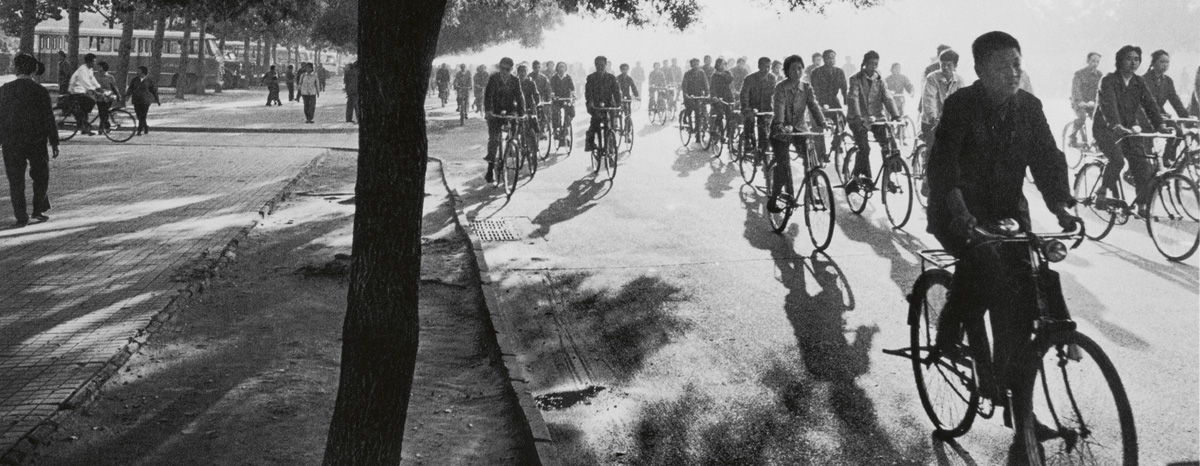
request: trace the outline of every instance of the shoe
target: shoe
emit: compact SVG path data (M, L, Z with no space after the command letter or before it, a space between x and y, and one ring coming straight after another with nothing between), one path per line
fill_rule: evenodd
M773 197L775 198L768 199L767 206L767 211L773 214L780 213L784 210L779 205L778 201L779 201L778 197Z
M26 219L27 220L17 220L14 225L13 228L21 228L26 227L29 223L30 222Z
M860 176L859 180L859 184L861 189L866 192L872 191L876 189L873 180L867 177Z
M490 184L494 182L494 176L493 174L495 167L494 163L489 162L488 165L487 170L485 174L485 182Z
M593 152L595 148L593 142L589 140L585 144L585 149L584 147L585 152Z
M305 122L310 124L315 122L312 120L308 120Z
M1150 217L1148 206L1143 204L1136 204L1136 209L1135 216L1141 219L1146 219Z
M49 220L49 217L43 213L34 213L31 217L36 220L40 222L44 222Z

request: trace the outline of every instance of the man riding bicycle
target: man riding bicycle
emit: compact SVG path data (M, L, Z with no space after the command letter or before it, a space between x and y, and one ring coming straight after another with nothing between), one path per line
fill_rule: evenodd
M691 68L684 74L681 86L684 98L685 115L691 117L699 131L706 131L707 123L703 117L707 114L705 102L701 100L687 97L708 96L709 92L709 83L698 59L694 58L689 61Z
M459 70L454 77L454 84L456 91L456 98L458 106L455 112L463 112L465 107L469 106L469 97L472 87L472 75L467 69L467 64L459 64Z
M994 363L1001 380L981 380L981 394L997 402L1005 395L998 388L1017 386L1006 371L1011 357L1031 335L1033 317L1027 312L1035 307L1034 286L1029 282L1031 262L1025 245L987 243L975 227L991 225L1006 219L1015 220L1022 232L1030 231L1029 207L1022 191L1026 169L1030 170L1046 204L1063 228L1073 228L1078 220L1067 211L1074 203L1067 182L1067 167L1064 154L1058 150L1039 99L1019 89L1022 53L1018 41L1008 34L996 31L981 35L971 46L978 80L950 96L944 103L944 116L936 130L936 144L932 147L928 175L931 189L928 210L928 231L958 260L946 303L939 322L936 344L929 360L963 356L962 324L989 311L994 342Z
M1072 82L1071 99L1071 105L1076 117L1069 138L1071 147L1080 147L1080 136L1085 130L1084 126L1087 118L1092 116L1096 109L1096 102L1103 73L1098 70L1101 54L1094 52L1087 54L1087 66L1075 72Z
M722 58L718 58L715 63L715 68L710 79L710 94L715 98L712 103L711 116L714 122L720 122L719 127L724 128L728 134L730 127L734 108L726 102L734 102L733 91L733 75L726 67L726 61ZM718 138L725 136L717 134L714 130L711 137Z
M67 90L70 93L59 100L64 109L69 109L73 111L77 126L84 135L94 135L88 121L88 117L96 102L101 86L95 77L94 69L96 56L89 52L84 58L84 63L77 68L70 78Z
M964 86L964 79L956 73L959 56L954 50L946 49L939 58L940 62L940 70L929 74L924 80L925 86L922 96L921 107L921 132L927 144L931 144L935 128L941 117L945 100L952 94Z
M638 89L634 79L629 74L629 64L621 64L619 68L620 74L617 79L622 98L621 106L625 114L625 128L631 128L632 124L630 103L624 100L640 100Z
M502 131L505 120L497 117L503 112L523 117L525 110L519 79L512 75L513 61L510 57L504 57L499 62L498 71L489 77L484 94L484 106L488 127L488 142L486 159L489 164L485 176L485 182L492 183L496 157L500 152L502 143L501 139Z
M653 68L649 75L648 79L650 92L649 111L658 111L660 105L666 105L662 100L666 98L667 86L668 88L667 76L658 62L653 62Z
M1146 82L1151 94L1154 98L1161 115L1168 116L1164 107L1169 103L1179 118L1189 118L1189 112L1178 95L1173 80L1167 74L1170 64L1170 56L1165 50L1157 50L1151 54L1152 59L1150 67L1142 77ZM1164 162L1173 163L1180 139L1170 139L1166 143L1163 155ZM1183 130L1177 124L1175 130Z
M847 102L847 118L854 136L854 140L859 152L856 158L851 180L847 185L847 192L853 192L871 186L870 151L867 132L871 131L880 147L882 159L886 162L898 149L884 127L871 125L871 121L885 120L884 112L885 108L891 120L899 120L899 113L895 110L895 103L877 71L880 56L873 50L867 52L864 56L861 70L850 78Z
M550 80L545 74L541 73L541 62L534 60L531 65L532 69L530 77L536 85L536 89L539 97L539 105L535 114L540 124L546 124L549 118L548 112L544 111L544 104L550 103L553 93L551 89ZM539 132L539 137L541 140L542 136Z
M567 144L566 138L571 138L570 130L572 121L575 115L574 103L566 99L574 99L575 87L571 76L566 74L568 65L562 61L556 64L556 74L550 78L550 83L553 100L552 109L552 126L556 135L560 133L560 128L567 128L558 140L559 147Z
M769 212L776 213L783 211L776 201L790 171L790 161L789 146L794 146L797 154L805 154L807 150L807 139L789 137L787 133L804 132L808 129L804 114L806 108L810 113L812 120L818 128L825 126L825 121L810 85L801 81L804 66L802 58L798 55L792 55L785 59L783 67L786 78L775 87L773 103L774 113L771 124L771 137L770 142L773 151L774 165L772 189L767 207ZM805 171L811 168L806 166ZM807 161L806 157L801 159Z
M744 134L748 137L757 137L758 149L765 152L768 143L767 132L770 124L763 124L770 121L769 117L757 117L754 112L766 112L773 109L773 99L776 88L775 77L770 73L771 59L767 57L761 57L758 61L758 71L747 76L742 86L741 99L741 106L745 119ZM757 133L752 133L752 126L757 127ZM760 118L756 122L755 118Z
M590 124L586 134L585 151L592 152L595 148L594 138L600 129L602 120L607 116L605 112L598 109L603 108L617 108L621 102L621 96L616 77L607 72L607 59L603 56L597 56L594 61L597 70L588 76L585 85L585 103L591 118Z

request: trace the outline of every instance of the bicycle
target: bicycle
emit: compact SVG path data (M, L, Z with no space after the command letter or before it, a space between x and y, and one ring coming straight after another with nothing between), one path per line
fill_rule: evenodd
M759 139L759 125L765 126L764 133L769 132L770 118L774 116L774 112L759 112L755 109L750 109L754 116L749 118L750 122L750 130L739 129L735 139L738 143L738 148L736 152L738 156L738 167L743 179L746 184L752 184L764 158L770 156L770 146L767 141ZM767 120L765 124L761 123L762 118Z
M541 158L547 158L554 148L555 142L553 127L551 123L550 116L552 111L549 106L553 105L549 101L539 102L536 109L538 122L542 123L539 128L539 139L546 140L545 151Z
M911 117L906 115L901 117L900 124L897 133L898 146L908 146L908 141L911 139L916 140L919 132Z
M468 98L471 87L469 86L456 86L457 94L457 102L460 120L460 126L464 126L468 118L469 107Z
M552 129L553 133L553 140L557 142L557 148L566 147L568 156L573 148L573 138L571 122L566 120L566 114L565 109L552 109L553 113L552 117L553 121ZM574 107L574 99L571 97L557 97L552 100L566 107Z
M1150 180L1150 197L1147 201L1148 211L1145 220L1148 233L1160 253L1170 261L1182 261L1194 254L1200 244L1200 192L1193 174L1198 150L1189 142L1173 166L1168 168L1158 166L1159 155L1152 151L1149 155L1126 154L1127 157L1142 157L1153 159L1157 167L1156 172ZM1087 159L1073 181L1073 195L1083 211L1080 217L1091 223L1088 228L1098 230L1098 234L1089 234L1088 238L1099 241L1106 237L1114 225L1125 225L1134 213L1133 206L1126 202L1123 183L1118 182L1116 188L1119 199L1109 199L1104 203L1096 202L1102 187L1101 181L1107 168L1107 159L1101 154L1087 154ZM1114 143L1119 144L1127 138L1171 139L1180 137L1171 134L1134 132L1121 137ZM1187 134L1195 134L1196 128L1189 128Z
M713 103L708 114L708 125L709 131L708 138L706 142L705 149L712 153L713 158L719 158L723 151L723 147L727 144L728 141L733 141L732 132L735 125L729 125L729 116L733 114L736 103L731 101L726 101L716 97L710 98Z
M914 139L915 143L910 157L911 165L911 170L914 187L914 196L922 207L928 207L928 196L927 173L928 162L930 155L929 153L930 145L926 142L933 137L936 131L937 123L935 122L931 129L931 133L927 134L923 132L919 133Z
M679 136L683 147L687 147L694 136L696 143L702 147L706 147L706 141L707 137L705 125L706 118L700 118L707 114L707 109L706 104L709 99L709 96L694 96L684 95L685 101L690 99L699 102L699 109L695 112L700 115L692 115L692 112L686 107L679 112Z
M116 106L108 109L108 120L107 125L99 124L99 112L89 120L88 126L97 130L111 141L121 143L126 142L134 137L137 127L137 122L133 115L121 106ZM60 101L57 108L63 112L56 122L57 131L60 141L66 141L71 139L78 133L79 129L74 116L78 104L72 100L65 102ZM120 100L114 100L113 104L120 104Z
M635 133L633 127L632 118L631 99L623 99L622 104L622 111L619 120L620 124L618 131L620 140L625 152L630 152L634 143Z
M593 174L599 175L601 169L604 169L608 180L614 179L617 171L619 143L613 120L624 111L620 108L599 106L597 110L605 113L605 117L600 119L600 127L595 135L600 138L596 144L591 158Z
M523 127L523 117L502 112L494 117L505 121L501 128L501 154L494 164L494 179L502 184L506 194L510 198L516 189L519 178L519 172L524 158L522 154L524 144L522 140L524 132Z
M842 179L847 181L842 185L846 190L847 203L853 213L860 214L864 211L867 201L877 189L882 191L883 202L889 220L895 229L899 229L905 226L911 215L913 199L913 186L911 172L895 144L894 133L902 123L894 121L873 121L869 125L884 127L888 140L886 145L891 148L890 155L885 157L872 183L870 178L860 176L856 192L849 189L854 178L853 171L860 148L854 147L849 149L842 164L834 169L842 173Z
M961 355L946 357L934 351L937 327L954 274L950 270L958 261L944 250L920 250L922 270L908 298L907 322L910 327L910 347L899 350L883 350L887 354L910 358L919 397L938 438L956 438L969 431L976 417L991 419L997 406L1003 407L1003 422L1017 433L1012 453L1035 465L1083 460L1087 464L1136 465L1138 445L1132 410L1121 379L1110 359L1096 342L1077 330L1064 301L1057 276L1049 265L1064 260L1069 252L1063 241L1075 240L1072 249L1081 244L1087 227L1077 220L1077 231L1066 233L1018 233L1014 227L998 233L988 229L976 229L985 239L974 246L1025 245L1030 258L1029 277L1035 297L1036 316L1030 316L1032 332L1014 353L1008 368L993 367L991 344L983 315L973 316L964 323L966 347ZM996 381L992 387L980 381Z
M767 158L763 171L767 197L767 216L775 233L783 234L796 207L804 205L805 223L816 251L823 251L830 244L835 223L835 210L832 186L823 169L825 164L821 161L813 144L815 139L824 135L819 132L788 132L776 134L770 137L797 138L808 138L806 154L789 155L793 152L790 148L787 154L780 154ZM801 196L796 196L791 161L802 157L807 168L800 186ZM783 175L775 175L776 165L781 162L785 164L782 168ZM777 177L781 177L784 184L776 188ZM770 205L775 205L780 212L771 212Z
M822 112L827 121L831 122L829 128L829 140L832 141L829 150L831 153L835 168L835 174L838 178L839 182L844 184L850 180L843 178L843 172L837 167L841 167L845 160L848 151L855 145L852 133L848 130L845 111L844 109L836 108L832 109L827 106L822 106Z
M665 124L669 116L674 110L674 101L668 106L668 87L654 87L650 89L650 101L648 105L648 113L651 124L656 124L661 125Z
M522 160L520 166L527 168L530 177L535 176L539 165L538 144L538 137L541 132L538 126L539 122L533 114L527 114L521 117L519 126L521 133L520 141L522 150L521 153Z
M1075 119L1071 119L1063 128L1060 143L1060 149L1067 157L1067 163L1069 168L1074 169L1079 167L1089 153L1098 153L1099 151L1090 133L1095 108L1094 106L1088 112L1085 118L1084 123L1079 131L1075 133Z

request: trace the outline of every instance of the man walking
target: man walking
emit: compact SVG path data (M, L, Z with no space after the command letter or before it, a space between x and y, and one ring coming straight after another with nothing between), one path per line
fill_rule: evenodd
M312 67L311 63L305 63L298 85L300 97L303 101L303 107L306 123L314 123L315 107L316 98L319 94L319 85L317 76Z
M359 107L358 80L359 71L357 61L348 64L345 68L343 77L344 83L344 90L346 94L347 101L346 108L346 122L353 123L357 121L361 122L361 111Z
M297 97L295 91L296 74L294 69L294 65L289 64L284 74L284 78L289 94L289 102L297 101Z
M135 111L135 115L138 120L136 134L140 135L149 133L147 121L147 116L150 103L161 105L158 95L156 85L148 76L149 72L147 66L138 66L138 75L131 80L126 95L130 96Z
M14 58L13 67L18 78L0 87L0 142L17 228L26 226L29 222L26 209L25 174L27 166L33 182L33 219L43 222L50 218L44 213L51 208L48 198L49 158L46 148L47 142L53 149L53 157L58 157L59 153L57 131L48 91L31 78L38 70L38 61L28 54L23 53Z

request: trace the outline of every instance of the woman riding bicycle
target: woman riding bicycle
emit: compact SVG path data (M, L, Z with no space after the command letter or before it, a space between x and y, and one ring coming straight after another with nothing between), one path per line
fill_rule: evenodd
M774 113L771 125L771 134L770 143L773 149L774 165L772 189L767 207L769 212L778 213L783 209L776 202L790 172L789 146L794 146L798 154L807 154L807 139L792 137L788 133L804 132L808 130L803 111L808 110L814 123L819 127L825 127L825 121L821 111L816 102L811 86L801 81L804 64L802 59L798 54L785 58L784 65L785 80L776 85L774 93Z

